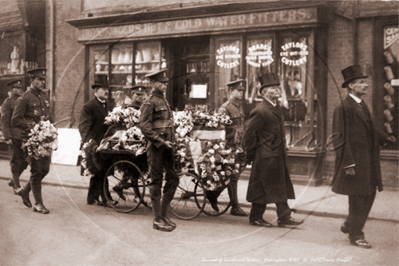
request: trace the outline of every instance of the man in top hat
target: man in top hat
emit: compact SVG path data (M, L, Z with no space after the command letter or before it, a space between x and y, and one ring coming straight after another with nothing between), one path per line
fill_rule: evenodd
M287 156L285 144L284 123L279 104L279 99L281 96L278 77L273 73L267 73L259 77L261 85L259 91L264 100L255 108L251 111L249 120L245 131L243 144L247 159L247 163L253 161L247 192L247 201L252 203L249 220L250 224L256 226L270 227L273 225L262 218L267 204L271 203L275 203L277 208L278 222L278 226L282 227L299 225L304 222L296 220L291 217L291 211L286 200L295 198L294 191L286 165Z
M94 76L95 82L91 87L94 91L94 98L85 103L82 109L78 127L82 144L94 140L99 145L108 128L108 126L104 124L105 118L109 111L107 102L109 93L108 80L108 76L104 74L99 74ZM110 204L117 204L113 201L107 202L103 189L104 178L107 170L103 164L102 169L98 169L98 171L90 180L87 201L87 205L100 205L107 206ZM98 201L101 195L102 202ZM109 194L109 198L111 198Z
M27 167L28 163L24 152L21 147L22 145L22 130L19 128L11 126L11 121L12 115L16 105L20 101L16 101L23 95L22 80L15 80L8 83L7 85L11 90L11 97L6 99L3 104L1 110L1 127L4 138L7 144L10 145L11 156L10 165L11 169L12 177L8 184L13 188L15 195L20 186L19 178L22 173Z
M245 117L244 111L242 105L242 99L245 89L244 84L244 80L240 79L240 80L233 81L226 84L228 88L229 94L229 100L222 105L219 109L219 113L228 115L232 121L231 125L225 127L226 135L226 142L227 146L242 149L242 139L244 131ZM239 177L240 174L232 174L230 180L228 187L228 191L230 200L232 204L231 215L242 216L249 216L239 205L237 193L237 189ZM208 197L211 203L211 205L217 212L218 210L216 200Z
M33 126L39 122L49 120L50 110L50 106L48 98L45 92L46 88L46 68L39 68L28 71L30 78L31 85L30 90L26 92L16 106L11 121L11 126L23 130L22 137L25 141L29 137L28 135ZM50 156L45 156L38 159L32 157L28 159L31 170L31 176L29 182L22 188L17 191L17 194L21 196L24 206L33 207L28 196L31 189L35 200L35 204L32 211L44 214L50 213L49 211L43 204L41 189L41 184L42 180L49 172L51 160Z
M381 171L380 166L378 135L374 127L369 110L362 99L367 92L368 86L366 78L369 77L363 73L360 65L353 65L341 70L344 80L342 87L348 89L348 94L342 101L340 105L335 108L333 119L333 126L334 146L336 154L334 175L332 183L332 191L339 194L348 195L349 201L349 214L341 228L341 232L349 234L350 243L355 246L363 248L371 248L371 245L365 240L365 236L362 230L364 226L376 195L376 190L382 191ZM397 140L389 138L389 140L393 142Z
M154 214L153 228L157 230L170 232L176 228L176 224L169 219L168 214L169 205L174 196L177 187L179 183L179 179L174 167L174 161L173 142L175 142L175 138L173 114L172 110L164 95L167 89L168 81L167 70L163 70L156 72L145 75L151 82L153 90L149 98L143 104L141 108L140 127L148 142L147 149L148 166L151 167L150 174L151 182L149 186L151 195L153 215ZM166 181L163 190L162 202L161 195L164 169L166 173L165 178Z

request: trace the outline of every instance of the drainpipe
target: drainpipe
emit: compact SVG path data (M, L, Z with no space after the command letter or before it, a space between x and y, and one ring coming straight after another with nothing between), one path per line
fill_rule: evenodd
M51 117L54 121L55 117L55 101L56 97L55 92L55 88L54 67L54 59L55 33L55 29L54 31L55 25L55 13L54 0L49 0L49 6L50 10L49 19L49 28L50 26L49 35L50 40L49 49L49 72L48 70L49 76L50 93L51 109Z

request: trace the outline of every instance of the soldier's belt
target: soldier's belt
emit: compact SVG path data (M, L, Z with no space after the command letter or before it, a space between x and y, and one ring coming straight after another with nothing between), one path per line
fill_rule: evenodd
M156 120L158 121L153 121L152 123L152 127L153 129L162 128L172 128L174 125L173 120Z

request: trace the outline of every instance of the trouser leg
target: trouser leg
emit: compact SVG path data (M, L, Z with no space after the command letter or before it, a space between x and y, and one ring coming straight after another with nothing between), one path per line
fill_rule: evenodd
M12 175L12 179L14 184L14 188L19 188L20 184L19 179L22 172L27 168L28 162L27 162L25 154L21 147L22 143L22 140L17 139L13 139L13 142L10 148L11 148L11 158L10 163Z
M275 203L276 205L276 210L278 218L280 221L283 220L288 220L291 216L291 212L292 212L287 202L283 202L279 203Z
M239 206L238 195L238 180L239 176L238 174L236 175L232 175L230 182L230 183L227 188L228 188L228 191L232 206L231 210L231 214L233 215L240 216L248 216L248 214Z
M97 187L97 183L96 182L97 177L96 175L92 177L91 177L89 182L89 186L87 200L89 202L93 202L95 200L99 200L99 192Z
M253 202L251 207L249 219L252 222L257 221L261 219L266 209L266 204L254 203Z
M345 223L348 224L349 230L349 238L352 240L365 239L364 233L362 230L368 217L370 211L375 198L375 190L372 194L367 196L351 195L348 196L349 204L349 214Z
M47 157L42 157L37 160L33 158L31 160L31 171L30 184L35 201L35 204L43 203L41 189L42 188L41 183L43 178L48 174L50 165L50 158L49 156Z

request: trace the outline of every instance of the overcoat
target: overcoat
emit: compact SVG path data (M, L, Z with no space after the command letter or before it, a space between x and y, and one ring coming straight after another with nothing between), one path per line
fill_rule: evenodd
M1 108L1 117L0 119L1 129L5 140L12 139L21 139L22 131L20 128L14 127L11 126L11 120L13 113L14 110L18 102L17 99L22 99L18 96L8 97L4 102Z
M333 122L333 142L336 154L334 177L332 183L332 191L339 194L348 195L371 195L372 191L377 187L380 192L382 189L381 172L380 165L378 135L373 125L369 111L365 112L362 106L355 101L349 94L334 111ZM347 176L344 169L354 164L355 176Z
M256 108L251 111L249 120L244 135L244 149L249 159L253 161L247 193L247 201L254 203L272 203L285 202L289 199L295 199L294 191L286 165L287 154L286 153L284 127L284 123L279 106L273 106L268 100L264 99Z
M84 106L81 113L79 124L78 128L81 136L82 142L83 144L91 139L95 140L99 145L109 126L103 124L108 113L107 109L103 105L95 96L94 98L87 102Z

